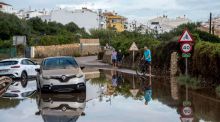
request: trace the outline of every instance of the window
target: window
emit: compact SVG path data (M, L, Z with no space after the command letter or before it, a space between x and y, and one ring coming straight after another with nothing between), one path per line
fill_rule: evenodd
M18 61L2 61L1 63L0 61L0 66L5 66L14 65L18 64Z
M59 69L65 69L70 67L70 68L74 67L77 68L79 67L76 61L75 60L75 59L68 57L64 58L56 58L46 59L43 63L43 68L44 70Z
M35 65L35 63L30 60L27 60L28 65Z
M26 59L25 59L21 61L21 64L26 65L28 65L28 63Z

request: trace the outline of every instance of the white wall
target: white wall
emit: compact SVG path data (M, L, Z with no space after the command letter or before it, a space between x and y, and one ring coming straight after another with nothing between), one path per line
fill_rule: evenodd
M1 4L2 6L2 8L0 8L1 11L7 13L13 13L13 7L8 5L5 5Z
M56 10L51 12L51 21L54 21L64 24L64 25L69 23L71 22L75 22L73 23L77 24L81 29L83 26L88 33L90 29L95 28L99 28L99 17L97 13L85 10L81 9L83 10L74 11L60 10Z
M26 19L29 19L34 17L38 17L43 15L44 14L37 11L28 11L30 12L26 12L25 15Z

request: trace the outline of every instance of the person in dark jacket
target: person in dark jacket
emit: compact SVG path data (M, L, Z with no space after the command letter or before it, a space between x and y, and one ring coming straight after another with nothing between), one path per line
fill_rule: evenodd
M120 66L121 66L123 58L123 55L120 49L117 54L117 65Z

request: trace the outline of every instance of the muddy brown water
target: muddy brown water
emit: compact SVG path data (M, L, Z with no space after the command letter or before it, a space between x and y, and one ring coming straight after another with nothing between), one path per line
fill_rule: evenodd
M16 98L0 98L0 122L67 122L139 122L177 122L186 121L201 122L205 121L218 122L220 121L220 99L213 93L208 90L199 90L195 91L178 85L178 84L175 78L161 78L153 77L151 88L149 84L149 78L140 78L135 75L112 71L107 71L101 70L101 74L99 78L91 79L87 81L87 88L86 92L78 93L47 94L35 93L31 97L15 99ZM153 93L149 95L146 91L151 91ZM145 101L149 101L146 106ZM26 90L29 87L28 84Z

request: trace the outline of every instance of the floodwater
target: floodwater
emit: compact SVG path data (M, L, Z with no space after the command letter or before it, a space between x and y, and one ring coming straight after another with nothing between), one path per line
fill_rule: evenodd
M179 86L175 78L161 78L153 77L152 79L148 78L141 78L134 75L113 71L101 71L101 76L98 78L87 80L87 89L85 93L51 94L43 94L34 92L36 84L34 80L29 81L28 85L24 88L19 84L14 84L14 90L6 92L15 92L19 95L10 95L9 93L4 96L7 98L0 98L0 122L77 122L147 122L179 122L183 121L188 122L201 122L205 121L214 122L219 122L220 118L219 114L220 110L220 99L207 89L194 91L184 87ZM150 80L152 81L150 86Z

